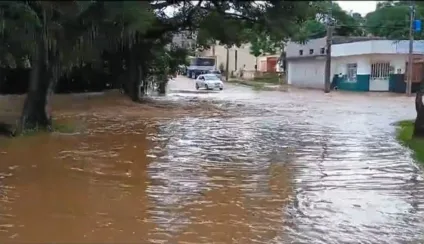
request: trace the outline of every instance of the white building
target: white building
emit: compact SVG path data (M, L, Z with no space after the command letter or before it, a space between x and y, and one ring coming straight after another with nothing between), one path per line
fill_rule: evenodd
M399 41L378 39L364 40L366 38L344 38L336 37L333 41L331 56L331 70L332 86L343 90L366 91L382 91L405 92L406 85L405 80L406 65L408 60L408 41ZM325 61L326 51L325 46L326 38L311 40L304 45L300 45L295 43L289 43L287 47L287 65L288 83L299 87L324 89L325 67ZM424 52L424 41L415 41L414 46L414 54L416 59L422 59ZM421 81L422 64L414 64L414 75L413 77L415 82Z
M302 45L294 42L289 42L286 47L287 80L288 84L291 84L295 86L307 88L315 88L320 89L324 87L325 56L326 38L321 38L319 39L309 40L306 44Z

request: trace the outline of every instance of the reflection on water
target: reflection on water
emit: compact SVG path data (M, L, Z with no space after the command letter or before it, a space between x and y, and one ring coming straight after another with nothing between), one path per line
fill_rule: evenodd
M163 228L175 242L198 243L233 243L266 242L282 235L282 226L278 224L283 220L283 211L291 191L290 185L291 175L287 167L285 159L276 157L270 151L264 150L262 134L242 125L239 119L222 120L218 119L186 119L172 122L159 128L160 134L167 143L163 148L163 153L153 150L160 155L151 163L149 172L157 183L149 186L149 194L154 200L154 204L160 217L158 221Z
M201 109L155 108L132 105L115 98L106 102L100 98L75 102L58 113L61 120L71 119L83 124L84 131L70 135L55 134L19 138L0 147L0 243L18 242L187 243L419 243L424 241L423 215L424 187L421 170L415 166L408 152L395 141L390 123L414 115L411 99L363 96L334 93L327 95L315 92L252 92L245 89L228 86L223 93L195 94L198 99L181 94L175 94L167 99L193 104L202 103L201 99L227 110L225 115L205 103Z

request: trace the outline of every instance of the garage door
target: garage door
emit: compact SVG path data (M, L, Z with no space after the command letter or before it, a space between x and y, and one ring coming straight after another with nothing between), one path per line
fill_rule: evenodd
M311 88L324 89L325 67L325 61L317 60L311 60L309 61L298 61L289 63L289 84L300 87Z

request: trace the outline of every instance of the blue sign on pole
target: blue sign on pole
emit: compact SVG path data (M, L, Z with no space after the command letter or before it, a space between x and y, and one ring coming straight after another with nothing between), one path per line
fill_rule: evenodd
M413 24L413 28L415 32L420 32L422 28L422 25L421 20L414 20Z

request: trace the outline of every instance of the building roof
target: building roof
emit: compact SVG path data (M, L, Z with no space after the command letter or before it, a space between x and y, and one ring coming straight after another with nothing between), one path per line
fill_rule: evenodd
M387 40L386 38L380 37L373 37L355 36L333 36L332 40L332 44L338 44L349 43L365 41L376 40Z
M304 44L294 43L293 42L288 44L286 50L287 54L286 56L286 60L293 60L316 59L321 59L325 58L326 54L324 53L319 53L311 54L305 53L302 55L297 54L298 51L304 49L304 48L318 50L318 48L326 48L326 37L321 38L312 39ZM368 41L390 41L386 38L370 36L365 37L363 36L333 36L332 41L332 45L334 49L338 47L345 47L345 45L353 45L350 43L357 43L364 42L364 45L368 45ZM390 47L387 47L391 50L392 43L390 43ZM332 50L332 57L334 51ZM348 50L347 52L352 51Z

